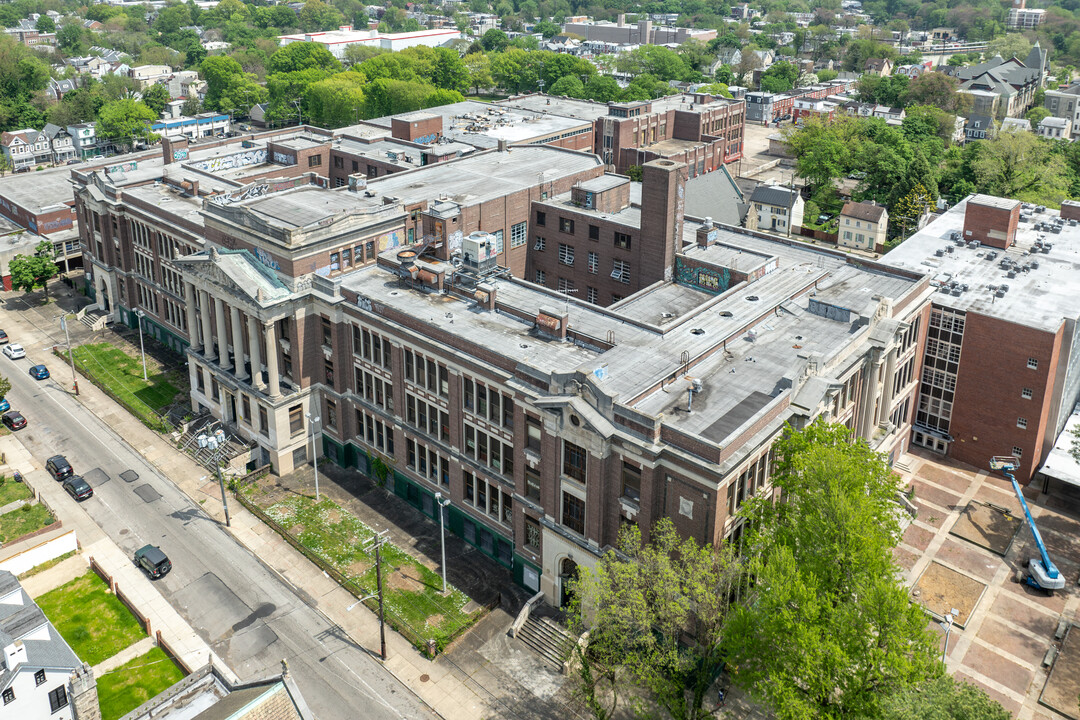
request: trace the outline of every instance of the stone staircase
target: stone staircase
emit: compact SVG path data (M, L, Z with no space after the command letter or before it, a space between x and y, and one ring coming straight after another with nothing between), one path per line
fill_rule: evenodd
M93 331L97 331L103 329L112 322L112 316L96 308L87 308L79 319L81 323Z
M563 628L549 618L531 614L518 631L515 637L541 657L546 665L557 672L561 672L571 646L575 641L574 637Z
M185 432L178 441L179 448L192 455L197 462L212 471L216 471L216 460L226 464L229 460L242 454L247 453L250 447L244 440L230 432L227 426L222 425L221 421L207 412L192 421ZM226 444L224 449L219 447L214 450L198 447L198 436L203 435L210 435L216 433L219 428L225 432Z

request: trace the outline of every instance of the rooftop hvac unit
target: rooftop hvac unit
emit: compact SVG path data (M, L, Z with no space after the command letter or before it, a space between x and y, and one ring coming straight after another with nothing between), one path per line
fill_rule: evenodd
M479 232L474 232L463 239L462 246L463 268L482 274L493 271L497 266L497 249L495 237L489 233Z

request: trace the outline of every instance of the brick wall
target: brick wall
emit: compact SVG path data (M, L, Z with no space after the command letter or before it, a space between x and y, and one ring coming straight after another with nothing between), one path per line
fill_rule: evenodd
M1014 243L1015 234L1019 219L1020 202L1016 201L1012 208L1007 208L981 203L973 198L968 201L965 213L964 232L963 238L967 241L976 241L996 248L1007 249Z

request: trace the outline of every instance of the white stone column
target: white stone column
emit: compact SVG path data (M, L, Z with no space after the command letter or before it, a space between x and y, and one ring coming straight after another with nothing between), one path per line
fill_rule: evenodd
M252 383L255 388L262 391L265 387L262 375L262 365L259 328L261 324L257 318L252 316L247 316L248 330L249 335L250 359L252 371Z
M216 316L218 355L217 362L219 366L227 369L228 365L228 338L226 326L225 311L225 302L221 299L214 296Z
M216 357L211 320L211 297L207 291L199 289L202 324L202 329L201 333L202 339L203 353L207 360L213 361Z
M186 310L186 315L188 328L189 344L193 351L199 351L202 347L202 340L199 332L197 316L195 305L195 290L193 285L188 282L184 282L184 291Z
M239 309L235 305L230 307L232 330L232 339L234 351L234 372L237 379L242 380L247 379L247 374L245 370L244 361L243 329L241 323L241 315Z
M278 350L276 332L276 326L272 321L263 326L266 342L267 356L268 384L269 395L273 397L280 397L280 379L278 365Z

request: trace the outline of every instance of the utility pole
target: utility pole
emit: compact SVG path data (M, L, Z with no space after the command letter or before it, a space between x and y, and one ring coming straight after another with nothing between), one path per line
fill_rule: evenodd
M73 349L71 345L69 331L66 321L66 315L62 315L60 318L60 323L65 332L65 336L70 360L72 373L74 394L78 397L79 393L73 353Z
M380 635L380 646L381 658L384 662L387 658L385 634L385 621L383 588L381 576L381 548L388 540L388 530L383 530L370 539L364 549L369 551L374 548L376 564L377 592L379 607Z

